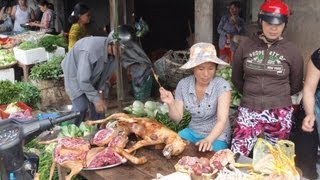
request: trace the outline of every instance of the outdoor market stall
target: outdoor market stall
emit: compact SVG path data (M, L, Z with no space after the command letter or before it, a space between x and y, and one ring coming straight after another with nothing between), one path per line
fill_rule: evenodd
M87 126L91 124L100 124L100 130L93 131L91 136L84 136L85 133L81 134L75 138L67 138L73 134L79 134L79 131L74 131L71 127L63 126L61 130L62 134L58 136L57 144L54 153L54 158L58 166L60 179L69 178L77 173L88 179L151 179L156 178L160 174L165 176L176 172L181 172L194 179L204 176L208 179L234 178L243 179L269 178L277 176L288 177L295 179L299 179L298 169L294 168L294 163L292 157L294 157L293 144L288 141L281 141L274 148L263 140L259 140L255 148L253 160L249 158L233 154L229 149L216 152L199 152L198 147L191 143L186 143L185 147L181 145L177 147L184 147L181 152L167 157L165 151L169 149L158 146L151 146L146 142L146 146L136 149L130 149L141 141L146 140L150 137L155 138L156 136L160 137L164 134L169 137L178 135L173 131L168 129L169 126L172 130L177 127L163 120L163 116L161 117L147 118L153 115L151 112L159 111L164 116L160 110L161 104L156 102L153 103L158 105L156 109L152 109L152 102L149 101L143 112L139 107L139 101L134 105L127 107L125 111L130 114L120 113L115 113L105 119L94 121L87 121ZM128 132L134 132L137 139L130 137L125 140L115 140L119 136L123 137L129 134ZM76 160L72 158L77 153L86 152L86 157ZM137 116L138 112L142 117L133 116L133 111ZM113 147L113 142L121 143ZM146 115L146 109L150 110L149 114L150 115ZM162 119L162 124L157 123L157 122ZM171 142L164 141L165 145ZM152 134L148 133L152 128ZM72 149L78 149L75 153ZM71 173L67 170L71 168ZM123 148L127 148L124 152Z

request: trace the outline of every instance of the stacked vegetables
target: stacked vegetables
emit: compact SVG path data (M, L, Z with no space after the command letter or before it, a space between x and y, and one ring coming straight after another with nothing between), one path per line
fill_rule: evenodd
M0 52L0 67L2 66L6 66L16 63L16 59L14 57L13 53L11 51L3 49L1 49Z
M41 99L40 92L40 91L37 87L30 83L26 82L21 82L11 83L13 82L6 80L2 80L4 81L0 81L0 104L8 104L16 101L20 101L23 102L29 106L34 107L38 107L39 104Z
M157 114L157 113L164 114L168 113L169 111L168 106L165 104L161 104L160 102L148 101L144 103L140 101L137 100L133 102L133 104L123 109L125 110L125 111L138 117L146 117L155 118Z
M140 101L134 101L133 104L125 108L124 109L125 112L133 115L139 117L148 117L153 118L159 122L165 125L170 129L176 132L180 131L188 125L191 119L191 115L188 111L184 111L183 117L181 121L178 123L175 122L170 119L168 114L169 110L167 104L163 104L159 102L152 101L148 101L144 103Z
M223 78L229 82L231 86L232 90L231 101L231 107L236 107L240 105L241 95L237 90L233 84L232 84L231 80L232 70L231 66L228 66L222 69L218 69L216 72L216 76L222 77Z
M58 137L84 137L89 135L95 131L96 129L96 127L94 126L86 125L85 123L81 123L79 127L74 124L64 125L66 126L61 126L61 129L58 135Z
M35 49L33 48L43 47L48 52L52 52L56 50L57 48L57 46L65 48L67 48L67 44L63 36L59 35L48 35L41 38L37 41L36 42L32 41L26 41L24 42L19 45L19 49L26 50Z
M62 56L53 56L51 59L45 62L37 64L32 68L30 74L29 78L35 80L59 80L61 77L63 73L61 65L60 65L64 57Z

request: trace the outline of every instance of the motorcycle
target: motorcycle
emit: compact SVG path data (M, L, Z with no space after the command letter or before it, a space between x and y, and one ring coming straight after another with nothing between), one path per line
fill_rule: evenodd
M59 124L59 123L73 119L79 116L81 114L78 112L74 112L54 119L52 118L44 119L40 120L36 118L28 121L23 121L11 118L12 119L0 120L0 125L0 180L33 180L34 176L38 169L39 163L39 158L36 154L32 153L27 153L23 151L24 144L30 141L40 134L44 131L53 128L55 124Z

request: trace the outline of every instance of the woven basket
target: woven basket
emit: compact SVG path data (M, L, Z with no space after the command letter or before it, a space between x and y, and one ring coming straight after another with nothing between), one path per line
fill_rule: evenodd
M154 64L156 71L156 72L164 86L169 86L167 87L175 88L180 80L183 78L192 74L192 70L184 70L178 69L189 60L189 52L187 51L175 51L169 50L164 56L157 60Z

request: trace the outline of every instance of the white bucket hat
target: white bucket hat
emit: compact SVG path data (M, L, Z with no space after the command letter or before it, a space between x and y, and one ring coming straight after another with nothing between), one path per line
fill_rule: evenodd
M212 62L218 65L217 68L219 69L224 67L222 66L226 66L229 65L229 64L218 58L217 55L216 51L215 46L210 43L208 43L200 42L193 45L190 49L190 56L188 62L179 68L182 69L190 69L195 67L201 64L208 62Z

